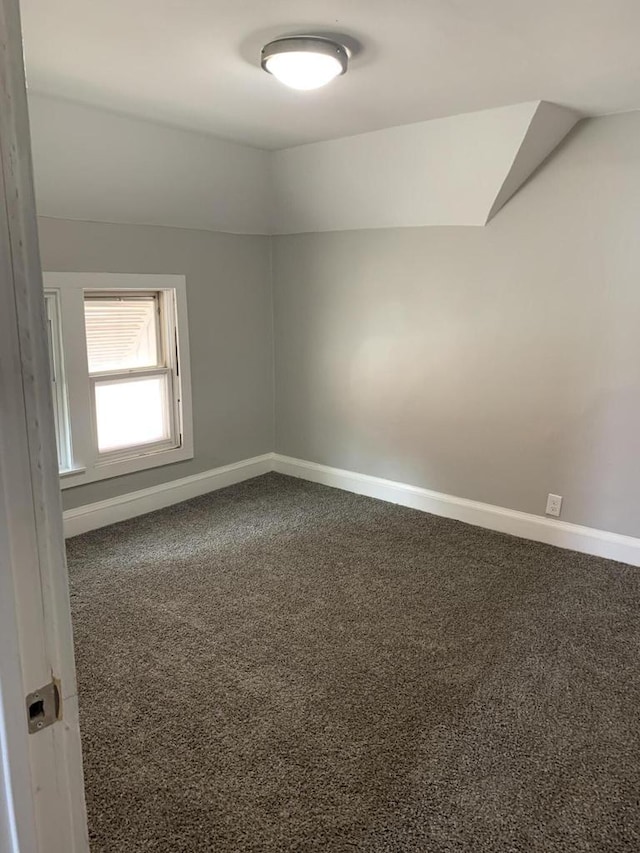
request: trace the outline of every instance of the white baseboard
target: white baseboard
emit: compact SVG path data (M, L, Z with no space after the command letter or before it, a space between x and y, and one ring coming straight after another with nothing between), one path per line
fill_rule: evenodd
M457 497L402 483L275 454L273 458L273 470L285 474L420 510L504 533L630 564L640 567L640 539L596 529Z
M273 467L273 453L262 455L152 487L65 511L64 516L64 531L67 538L178 503L269 472Z
M640 539L574 524L449 495L407 484L272 453L263 455L153 487L73 509L64 512L65 537L72 536L146 513L273 471L457 520L477 526L564 548L640 566Z

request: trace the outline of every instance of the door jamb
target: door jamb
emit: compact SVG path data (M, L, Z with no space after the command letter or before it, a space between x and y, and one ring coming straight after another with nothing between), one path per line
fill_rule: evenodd
M0 531L0 642L3 652L0 658L0 847L14 853L88 853L88 847L75 676L53 414L31 158L30 141L18 0L0 0ZM54 679L61 683L62 719L34 734L28 735L25 696Z

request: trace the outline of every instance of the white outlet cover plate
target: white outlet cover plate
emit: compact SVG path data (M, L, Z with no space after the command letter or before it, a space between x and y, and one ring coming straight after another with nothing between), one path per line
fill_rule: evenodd
M562 496L549 493L545 512L548 515L559 517L561 512L562 502L563 499Z

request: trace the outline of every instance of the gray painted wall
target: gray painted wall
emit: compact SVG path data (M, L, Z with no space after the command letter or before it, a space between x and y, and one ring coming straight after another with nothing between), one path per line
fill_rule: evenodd
M564 494L563 519L613 531L640 536L640 112L582 122L540 171L485 228L438 227L280 236L273 241L276 360L276 449L282 453L529 512L543 514L547 492Z
M165 227L105 224L41 218L39 222L43 269L51 271L151 272L186 274L190 337L195 453L192 460L63 491L64 508L70 508L147 487L273 450L273 370L272 299L270 277L270 246L269 237L234 235Z

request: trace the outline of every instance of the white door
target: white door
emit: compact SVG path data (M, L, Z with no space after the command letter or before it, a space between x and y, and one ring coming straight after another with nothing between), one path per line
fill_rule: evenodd
M8 853L88 853L75 677L55 439L41 273L37 236L18 0L0 0L0 758L0 851Z

